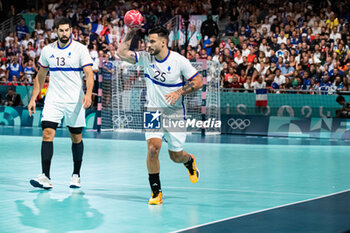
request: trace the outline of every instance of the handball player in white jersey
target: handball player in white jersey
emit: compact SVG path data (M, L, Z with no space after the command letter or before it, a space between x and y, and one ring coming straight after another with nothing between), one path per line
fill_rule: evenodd
M183 107L183 95L196 91L202 87L202 77L186 58L176 52L169 50L167 46L168 42L168 31L164 28L159 26L149 30L148 52L134 52L128 49L137 29L130 29L118 49L117 54L124 61L144 67L145 79L147 89L148 109L167 109L167 114L172 113L176 114L180 113L184 114ZM147 163L147 167L149 175L149 182L152 190L152 194L148 204L155 205L162 204L162 194L159 176L160 169L159 160L159 153L162 143L162 137L168 144L168 151L171 159L177 163L183 163L188 170L190 179L192 183L196 183L199 178L199 171L196 165L194 156L184 151L183 148L186 138L186 132L173 132L167 131L161 132L146 132L146 138L148 146ZM187 79L183 81L182 77Z
M72 39L72 31L70 19L62 18L55 22L55 27L57 28L58 40L44 47L41 52L39 62L40 68L34 82L32 97L28 106L29 114L35 113L35 100L43 86L46 76L49 70L50 79L45 101L41 122L43 133L41 152L42 175L41 173L38 178L29 181L35 187L47 189L53 188L50 181L50 169L53 152L53 141L57 127L63 117L68 127L71 136L72 144L73 163L74 167L70 184L71 188L80 188L80 171L83 154L82 130L85 125L85 109L91 106L91 98L94 80L92 68L93 62L86 46ZM85 73L86 79L86 93L84 96L83 87L83 72Z

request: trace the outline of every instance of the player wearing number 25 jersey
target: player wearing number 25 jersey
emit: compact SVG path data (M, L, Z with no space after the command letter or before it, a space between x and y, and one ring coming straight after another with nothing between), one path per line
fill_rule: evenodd
M188 59L184 57L176 52L168 50L165 59L159 60L154 56L147 52L135 52L136 65L144 67L145 79L147 87L148 107L153 108L160 108L158 107L167 108L183 108L183 105L182 96L180 101L177 101L174 105L170 105L166 100L166 94L170 93L177 90L183 86L185 82L189 82L200 73L192 66Z
M190 63L187 59L176 52L169 50L167 46L168 42L168 31L162 27L157 27L149 30L148 52L134 52L129 50L130 44L136 30L130 29L119 47L117 52L119 57L123 60L144 67L145 78L147 89L148 109L166 109L167 114L178 114L178 110L184 108L183 99L183 95L196 91L202 87L202 77ZM190 179L192 183L196 183L199 178L199 171L196 165L194 156L187 153L183 149L186 138L186 132L172 132L165 130L162 132L146 132L146 138L148 146L147 161L147 167L149 175L149 183L152 190L151 198L149 200L149 204L156 205L163 203L159 174L160 170L159 159L159 153L163 138L168 144L168 151L171 159L177 163L183 163L188 170ZM152 118L158 117L158 110Z

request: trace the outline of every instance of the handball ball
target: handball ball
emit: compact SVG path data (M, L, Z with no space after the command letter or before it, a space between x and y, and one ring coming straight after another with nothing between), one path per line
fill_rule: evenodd
M124 17L124 22L126 26L132 29L139 27L142 24L143 18L142 14L138 11L136 10L131 10L127 12L126 13Z

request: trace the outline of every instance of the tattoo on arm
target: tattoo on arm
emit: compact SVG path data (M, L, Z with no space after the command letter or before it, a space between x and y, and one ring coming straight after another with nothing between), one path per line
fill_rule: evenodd
M194 85L196 85L192 82L188 83L188 84L184 86L180 89L177 91L181 94L186 93L186 92L191 91L191 92L195 90Z

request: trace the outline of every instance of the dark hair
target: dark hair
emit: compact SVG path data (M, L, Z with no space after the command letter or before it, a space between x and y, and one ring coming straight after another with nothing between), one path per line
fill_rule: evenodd
M159 37L162 37L168 40L168 31L165 27L161 26L155 26L155 27L151 29L150 28L149 35L152 34L158 34Z
M64 18L60 18L56 20L54 24L56 26L54 27L58 29L59 25L69 24L69 27L73 26L72 25L70 19L63 17Z
M345 101L345 98L341 95L340 95L336 98L336 102L338 102L338 103L342 101Z

